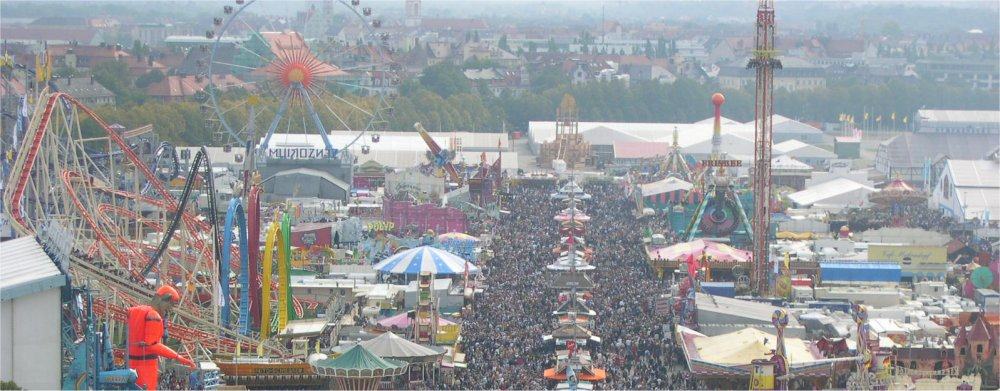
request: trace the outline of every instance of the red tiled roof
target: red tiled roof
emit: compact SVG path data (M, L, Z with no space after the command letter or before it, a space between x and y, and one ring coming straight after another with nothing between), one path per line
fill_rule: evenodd
M421 21L421 27L425 29L440 30L448 29L459 30L483 30L487 28L486 22L481 19L458 19L446 18L442 19L436 18L423 18Z
M15 78L11 78L6 80L6 82L0 82L0 95L12 94L17 95L24 95L26 88L22 82ZM8 85L10 89L8 92Z
M983 318L981 318L972 325L972 329L969 333L968 337L970 341L990 341L991 339L990 331L987 325L987 321Z
M3 39L12 41L19 40L61 41L76 41L86 43L90 42L98 35L98 30L91 28L66 28L44 27L16 26L3 26L0 30L0 35Z
M664 157L668 155L670 150L670 144L665 142L620 142L616 141L613 144L615 158L628 159L633 159L650 158L658 156Z
M186 76L167 76L162 80L147 87L147 94L153 97L166 98L178 98L194 96L198 92L203 90L208 84L208 80L206 77ZM253 85L243 84L243 81L232 75L217 75L213 78L216 85L223 89L226 87L240 85L248 90L253 90Z

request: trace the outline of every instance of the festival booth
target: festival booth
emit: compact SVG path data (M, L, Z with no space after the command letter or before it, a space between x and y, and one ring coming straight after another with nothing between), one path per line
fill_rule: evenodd
M589 200L592 196L584 192L584 191L574 180L570 180L555 193L550 194L552 199L561 200L566 200L572 198L578 200Z
M734 267L740 265L746 265L750 262L752 255L749 251L740 250L724 244L702 239L698 239L690 242L681 243L666 247L647 247L646 251L650 265L662 277L668 271L678 270L681 264L692 258L698 260L703 267L707 268L707 275L704 281L710 281L712 275L718 273L731 274Z
M387 317L377 321L376 324L380 327L391 332L394 330L407 330L413 323L413 316L414 311L406 311L398 314ZM456 323L441 317L438 317L438 326L447 326L456 325Z
M397 230L412 226L419 232L430 230L437 232L466 232L468 227L467 216L461 209L453 207L442 207L431 203L417 205L407 200L385 200L382 206L383 220L393 222Z
M712 388L733 389L747 389L754 370L754 361L761 360L770 361L773 353L778 347L778 336L750 327L730 333L710 337L683 326L677 326L675 340L679 341L690 373L696 378L710 382ZM784 337L785 364L793 378L809 378L824 380L830 376L833 367L816 346L801 339Z
M673 176L669 176L657 182L638 185L640 191L644 207L652 208L659 211L666 210L674 205L685 203L688 197L688 193L694 188L693 184Z
M386 167L383 165L373 160L369 160L357 166L352 179L352 187L355 189L372 191L385 186L386 174Z

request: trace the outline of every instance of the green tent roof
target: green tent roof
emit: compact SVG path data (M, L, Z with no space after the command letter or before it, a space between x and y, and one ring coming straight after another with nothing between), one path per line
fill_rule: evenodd
M377 356L365 348L360 345L357 345L335 359L328 359L317 362L315 366L337 369L349 370L353 369L360 370L391 370L406 366L405 363L398 364L397 360L387 360Z

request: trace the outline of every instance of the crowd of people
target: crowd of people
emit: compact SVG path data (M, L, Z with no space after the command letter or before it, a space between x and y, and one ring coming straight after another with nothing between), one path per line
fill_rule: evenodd
M556 261L552 251L560 239L557 222L552 219L566 204L550 199L551 186L521 186L514 188L510 206L511 214L503 217L493 229L496 236L492 242L493 259L482 267L488 287L463 323L463 338L468 370L460 372L455 386L466 389L540 389L555 386L542 376L545 369L556 366L553 347L544 345L542 338L558 326L551 314L558 304L556 292L548 287L555 274L544 267ZM594 197L581 208L593 218L586 225L585 244L594 250L593 264L598 268L589 274L595 284L589 304L597 314L590 332L604 341L591 352L594 366L607 370L607 379L595 387L608 389L692 388L698 386L681 376L680 360L667 343L667 319L654 314L654 298L668 291L668 286L656 280L646 263L642 248L642 233L647 227L632 215L632 205L623 188L615 183L587 185L584 189Z
M889 207L876 206L865 208L850 209L846 214L850 229L854 232L862 232L867 230L893 226L903 226L941 232L949 232L956 221L938 210L929 208L924 204L917 205L900 205Z

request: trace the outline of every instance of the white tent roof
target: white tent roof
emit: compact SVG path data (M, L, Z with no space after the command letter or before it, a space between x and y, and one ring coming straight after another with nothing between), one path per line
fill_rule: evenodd
M391 332L387 332L379 336L369 340L361 342L360 345L379 357L386 358L394 358L407 361L419 359L426 359L442 355L444 351L438 351L410 341L403 338Z
M861 190L866 195L874 191L874 188L855 182L845 178L838 178L806 189L801 191L789 194L788 198L798 205L809 206L815 204L824 204L826 200L851 192Z
M711 139L713 132L713 121L700 121L695 123L636 123L614 122L579 122L579 132L583 135L584 139L594 145L613 145L615 141L651 141L671 143L673 138L673 129L678 129L678 143L682 148L702 141ZM555 137L555 121L529 121L529 137L535 142L553 141ZM730 134L736 134L752 140L754 131L753 125L741 124L735 121L729 122L724 119L721 131L723 135ZM615 131L610 133L608 129Z
M772 160L772 169L787 170L812 170L811 166L796 159L790 156L786 155L782 155Z
M748 365L752 360L770 358L769 353L776 348L777 337L773 334L749 327L738 331L711 337L694 337L693 342L700 360L715 364L726 365ZM785 336L785 349L789 364L793 365L819 361L802 339Z
M773 150L778 154L786 154L798 158L826 158L830 159L838 157L834 153L825 149L794 139L790 139L780 143L773 145Z
M678 178L671 176L656 182L640 185L640 190L643 197L647 196L671 192L679 190L687 191L693 188L693 184Z

